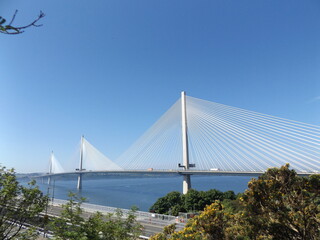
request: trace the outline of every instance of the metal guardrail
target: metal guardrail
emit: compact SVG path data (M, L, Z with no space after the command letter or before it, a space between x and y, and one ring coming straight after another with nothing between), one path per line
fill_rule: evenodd
M186 221L185 218L184 218L168 215L153 213L141 211L136 211L132 212L132 210L112 207L108 206L98 205L86 203L82 203L81 206L86 212L96 212L98 211L102 213L111 213L113 214L120 210L125 218L127 216L131 213L135 215L137 219L140 223L156 225L161 226L166 226L175 223L177 229L182 229L185 225ZM69 201L66 200L58 199L54 199L52 203L53 205L57 205L58 206L64 204L65 204Z

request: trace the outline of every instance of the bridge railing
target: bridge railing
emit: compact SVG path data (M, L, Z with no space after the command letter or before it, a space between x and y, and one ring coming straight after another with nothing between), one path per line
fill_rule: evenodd
M98 205L86 203L82 203L80 207L84 209L84 211L93 213L98 211L102 213L109 213L116 214L120 209L124 217L126 217L131 213L132 213L137 217L137 221L141 222L139 223L153 224L161 226L167 226L167 225L175 223L177 229L180 229L184 227L186 222L184 218L168 215L153 213L141 211L136 211L132 212L132 210L112 207L108 206ZM69 201L60 199L54 199L52 203L54 205L62 205L67 203Z

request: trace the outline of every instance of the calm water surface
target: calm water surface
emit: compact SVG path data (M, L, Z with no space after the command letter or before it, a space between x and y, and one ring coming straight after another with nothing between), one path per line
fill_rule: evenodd
M86 198L89 203L129 209L133 204L143 211L148 211L149 208L158 198L163 196L172 191L182 191L182 176L172 176L168 177L144 177L140 178L134 177L108 177L101 179L92 179L88 178L83 180L83 190L76 190L77 183L76 178L67 180L65 179L58 179L53 182L49 188L47 184L43 183L39 179L37 182L41 190L45 193L49 192L51 198L53 194L55 198L62 199L66 199L69 192L79 193L81 196ZM223 191L232 190L236 193L242 192L247 188L247 184L251 179L253 177L243 176L191 176L192 188L199 190L208 190L214 188Z

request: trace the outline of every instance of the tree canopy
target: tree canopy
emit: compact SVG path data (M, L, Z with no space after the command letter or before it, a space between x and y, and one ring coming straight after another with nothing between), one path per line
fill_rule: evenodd
M289 170L289 164L279 168L274 168L270 169L264 174L257 179L253 179L249 182L248 187L244 194L240 194L237 199L232 202L222 202L218 200L206 207L202 213L189 221L184 229L178 232L174 232L174 226L167 227L164 232L156 235L151 238L153 240L182 239L202 239L206 240L217 239L282 239L313 240L320 239L320 175L312 175L309 177L301 177L293 170Z
M36 226L44 227L46 232L50 231L54 239L61 240L94 240L98 239L115 240L129 240L137 239L141 233L142 227L136 220L134 213L135 209L133 209L126 215L120 210L113 214L108 214L104 215L98 212L92 214L88 217L85 216L81 205L85 199L78 198L76 194L70 193L68 202L62 206L62 210L59 217L49 217L45 214L45 210L48 205L48 197L43 194L36 185L34 180L30 182L25 186L20 184L13 169L8 170L4 167L0 169L0 239L18 239L23 240L38 239L39 233L36 232Z
M159 199L150 207L150 211L153 211L157 213L164 214L171 214L177 216L181 212L202 211L206 205L209 205L218 200L222 201L226 199L229 200L233 200L237 197L233 191L222 192L218 190L214 189L207 191L198 191L194 189L190 189L187 194L183 194L179 192L175 191L169 193L165 196Z
M31 227L28 231L23 231L23 227L30 221L34 221L45 208L47 201L47 197L39 190L34 181L29 182L28 186L26 187L20 184L17 180L14 170L2 167L0 170L0 239L32 239L35 233Z
M67 204L63 205L63 210L60 217L53 219L49 226L54 236L54 239L61 240L99 240L103 239L108 240L136 240L141 233L142 226L137 222L134 214L135 208L125 217L121 210L119 210L115 214L111 214L104 215L99 212L97 212L87 218L83 217L83 212L81 205L85 199L81 198L78 198L76 194L70 193L69 196L69 200Z
M256 179L252 179L248 184L248 188L243 194L239 194L235 200L234 192L222 192L215 190L205 192L192 190L184 196L178 192L172 192L157 201L153 206L159 211L174 211L184 209L197 209L206 204L204 210L198 215L188 221L185 228L176 233L174 224L166 227L162 233L157 234L151 238L152 240L183 239L207 240L220 239L280 239L313 240L320 239L320 175L316 174L308 177L299 177L295 171L290 169L288 164L280 168L272 168ZM137 223L133 211L126 216L120 211L115 214L102 215L98 212L88 217L84 217L81 205L84 199L78 198L75 194L71 194L69 202L63 206L63 210L60 217L50 218L50 224L46 226L53 234L55 239L64 240L78 239L83 240L96 239L125 240L136 239L141 231L141 225ZM0 239L35 239L36 235L33 227L28 227L27 230L22 230L26 223L34 223L36 218L46 223L45 218L41 218L40 214L45 208L48 198L39 190L34 181L29 182L28 186L22 186L17 180L13 169L0 168Z

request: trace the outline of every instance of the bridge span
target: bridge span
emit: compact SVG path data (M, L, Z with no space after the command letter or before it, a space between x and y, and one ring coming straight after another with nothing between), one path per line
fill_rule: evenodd
M70 172L63 170L52 155L50 163L49 174L43 176L49 179L65 175L78 175L78 189L82 188L82 176L90 174L122 174L159 175L166 174L183 176L183 193L187 193L191 186L191 175L229 175L258 176L262 174L269 168L282 166L288 163L300 175L306 176L320 173L320 126L313 125L255 112L187 96L183 91L179 100L165 113L129 148L114 161L112 161L96 149L82 136L81 141L79 163L78 168L72 167Z
M169 175L173 176L175 175L179 176L204 175L227 176L249 176L256 177L262 175L265 171L258 171L254 172L250 171L225 171L217 170L219 171L205 170L175 170L171 169L167 170L163 169L164 170L112 170L90 171L76 171L72 172L54 173L47 173L36 177L39 178L48 178L48 182L50 185L51 178L74 175L78 177L79 175L82 182L82 175L95 175L93 176L100 175L138 175L152 176L161 175ZM297 172L298 175L303 176L307 176L315 174L319 174L316 172ZM190 187L191 189L191 184Z
M256 171L258 172L247 171L243 172L241 171L235 172L237 171L222 171L200 170L173 170L169 169L171 170L151 170L153 171L147 170L112 170L90 171L82 171L58 173L50 173L38 176L39 178L48 177L55 177L67 175L91 174L129 174L152 175L164 175L162 174L169 175L216 175L221 176L219 175L234 176L259 176L266 172L264 171ZM298 175L303 176L307 176L315 174L320 174L316 172L297 172Z
M157 175L218 175L241 176L258 176L264 173L264 172L243 172L221 171L199 170L174 170L168 169L170 170L151 170L153 171L147 170L112 170L90 171L81 171L58 173L50 173L38 176L40 178L54 177L70 175L80 175L78 174L87 175L98 175L117 174L132 175L130 174L139 175L148 175L152 176ZM310 173L305 173L305 175L312 174Z

